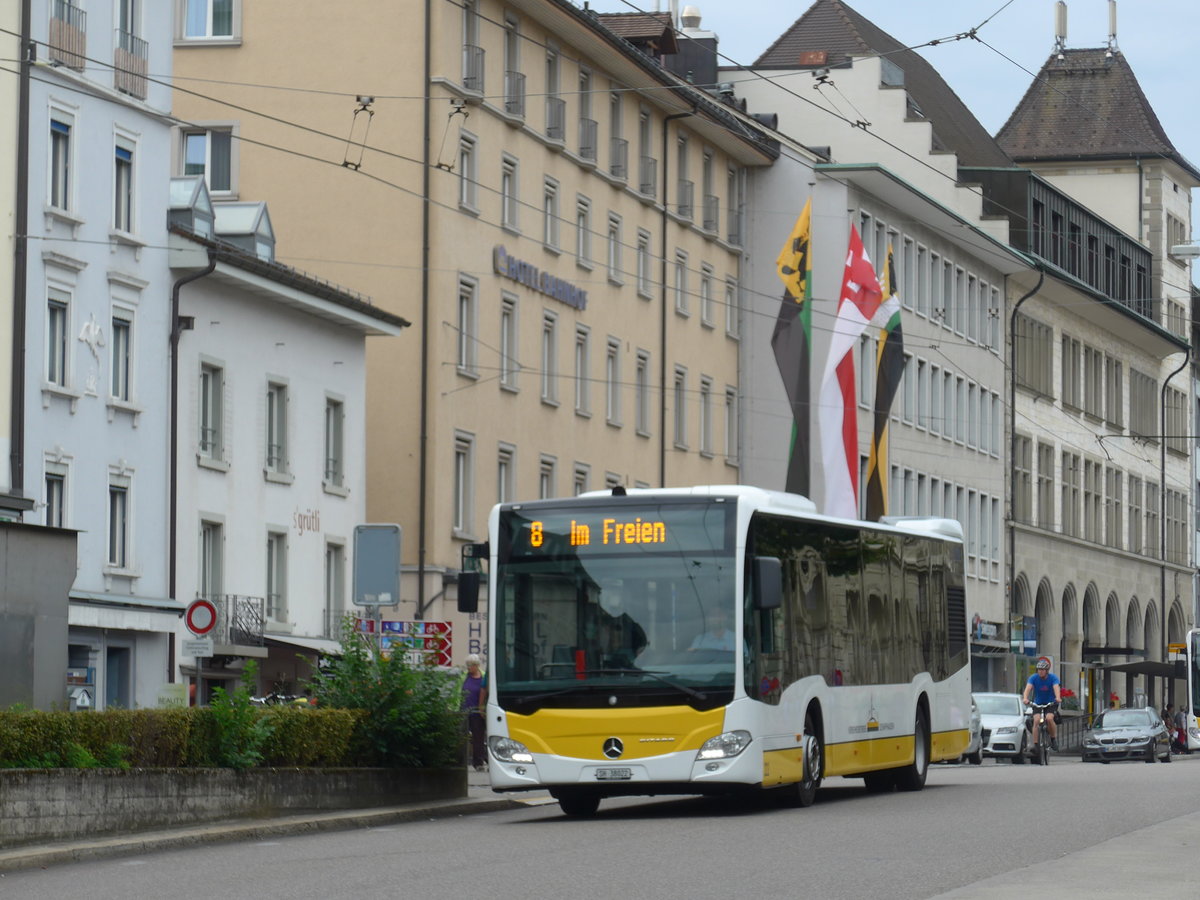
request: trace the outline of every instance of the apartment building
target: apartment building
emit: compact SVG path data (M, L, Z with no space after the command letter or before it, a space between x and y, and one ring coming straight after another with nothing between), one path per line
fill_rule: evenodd
M483 539L489 507L499 500L566 495L596 488L736 481L744 186L747 170L771 164L776 149L724 105L668 73L659 63L675 48L669 17L602 18L563 0L434 2L425 6L347 3L334 18L306 0L281 17L258 5L234 3L225 19L178 19L174 62L179 81L195 92L178 95L175 173L203 172L214 197L269 196L283 261L361 288L392 312L416 323L404 345L368 349L367 422L367 517L403 526L401 603L384 618L453 619L453 586L463 542ZM456 623L455 653L484 650L477 622Z

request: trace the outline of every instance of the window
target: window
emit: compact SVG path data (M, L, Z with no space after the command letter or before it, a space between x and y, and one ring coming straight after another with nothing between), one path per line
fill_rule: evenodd
M1145 551L1143 544L1143 509L1142 505L1143 491L1143 482L1141 478L1131 475L1127 478L1128 492L1128 516L1129 540L1128 547L1131 552L1140 554Z
M517 231L519 227L518 164L516 159L506 156L502 159L501 172L500 199L501 203L501 226L509 230Z
M232 127L200 130L186 130L182 132L183 175L203 175L210 193L232 192L233 186Z
M639 228L637 236L637 294L644 299L652 299L651 250L651 236L649 232Z
M477 332L478 284L472 279L460 277L458 288L457 313L457 344L456 361L458 374L474 377L477 375Z
M1103 395L1105 375L1104 364L1104 357L1101 351L1086 345L1083 350L1083 408L1086 413L1097 418L1102 417L1104 412Z
M729 277L725 285L725 325L726 335L731 338L737 339L740 331L739 324L740 298L737 281Z
M47 463L45 475L45 483L44 500L45 506L43 524L49 527L64 527L66 520L66 484L67 472L66 467L57 464Z
M65 211L71 209L72 173L72 146L71 141L72 123L64 118L52 118L50 122L50 165L49 206Z
M575 374L575 410L577 414L586 416L590 415L590 381L589 377L590 359L590 333L588 327L580 325L576 327L574 354Z
M342 487L344 478L344 403L339 399L327 397L325 405L324 440L325 451L324 455L325 459L323 481L327 487Z
M560 73L561 67L560 54L554 47L547 48L545 71L546 119L546 136L552 140L561 141L565 140L565 102L560 95Z
M742 203L743 185L742 170L735 167L730 167L727 172L728 232L728 240L731 245L740 246L742 242Z
M1091 460L1084 460L1083 513L1082 521L1084 539L1097 543L1102 539L1101 529L1103 524L1101 505L1103 486L1103 469L1099 462Z
M700 278L700 311L702 324L711 328L714 324L713 313L713 279L714 275L712 267L707 264L702 264Z
M503 296L501 304L501 315L499 340L500 360L500 382L502 389L515 391L517 387L517 376L519 371L518 348L517 299L510 296Z
M635 431L642 436L648 436L650 432L650 418L649 395L650 373L649 374L650 357L648 351L638 350L636 355L635 374Z
M543 245L549 249L557 251L559 247L559 187L557 182L551 179L546 179L544 183L543 198Z
M134 208L134 150L132 144L124 141L118 141L115 147L114 168L114 192L113 226L116 230L129 233L134 230L133 214Z
M609 97L610 113L610 174L615 178L623 179L627 178L628 154L628 142L622 137L623 102L622 93L615 85Z
M916 424L919 428L928 429L929 425L929 364L924 360L918 359L917 363L916 392Z
M213 601L219 599L223 593L223 524L212 521L201 521L200 530L199 565L197 591L198 596Z
M459 203L461 207L473 212L478 211L477 141L475 136L465 133L461 133L459 141L458 166L459 190Z
M68 369L69 297L66 293L51 289L47 303L47 351L46 378L49 383L61 387L67 387L69 373Z
M608 218L607 235L607 276L609 281L616 284L622 284L621 235L621 219L618 215L610 213Z
M617 338L609 337L606 344L605 375L606 397L606 422L611 425L621 425L620 395L621 386L620 371L620 342Z
M590 466L582 463L575 463L573 471L573 492L574 496L578 496L584 493L589 489L590 471Z
M735 464L738 458L738 405L736 388L726 385L724 397L725 423L724 438L725 446L724 450L726 462L730 464Z
M505 80L504 103L504 112L512 116L523 117L525 113L525 74L521 71L520 52L522 40L519 29L519 23L515 18L506 15L504 23L504 76Z
M1017 522L1028 523L1033 522L1032 505L1032 440L1029 436L1019 435L1015 438L1014 471L1014 517Z
M578 79L579 112L580 118L580 156L584 159L595 162L597 155L596 149L597 133L597 123L592 117L592 74L588 70L580 68Z
M216 365L204 362L201 366L199 392L199 452L201 456L214 461L219 461L224 459L223 434L223 408L224 370Z
M673 274L673 287L675 311L679 314L685 316L690 315L690 304L687 279L688 269L688 256L684 251L676 250Z
M713 453L712 412L712 378L702 375L700 379L699 412L699 451L702 456L711 457Z
M914 421L916 402L917 379L915 358L910 354L904 354L904 362L901 387L902 394L901 413L903 421L911 425Z
M183 0L183 36L186 40L236 38L240 29L236 27L240 19L240 0Z
M464 535L469 534L472 524L473 498L474 436L459 431L455 436L454 455L452 514L452 527L455 534Z
M1080 485L1082 462L1080 455L1064 451L1062 455L1061 506L1061 533L1073 536L1081 536L1080 525Z
M286 587L287 553L286 534L279 532L268 532L266 546L266 611L268 619L277 622L287 622L287 598Z
M501 443L498 450L497 467L497 503L511 502L515 498L515 466L514 462L516 450L512 445Z
M1188 418L1189 404L1186 394L1174 388L1167 387L1164 398L1165 408L1165 419L1163 423L1164 441L1168 450L1186 455L1190 444Z
M127 315L113 315L111 322L111 354L110 395L113 399L127 403L131 401L131 383L132 323Z
M1079 341L1064 334L1061 341L1062 347L1062 390L1061 397L1063 405L1075 409L1080 409L1082 402L1081 377L1081 359L1082 349Z
M1013 337L1014 368L1017 385L1047 396L1053 396L1052 373L1052 328L1019 313L1015 318Z
M557 404L558 400L557 383L557 317L554 313L547 311L543 315L541 358L541 400L546 403Z
M1108 466L1105 471L1106 479L1105 502L1105 539L1108 545L1120 549L1123 545L1122 539L1123 523L1122 488L1122 471Z
M577 199L576 214L576 260L578 265L590 270L592 266L591 243L591 220L590 216L591 208L590 200L580 195Z
M108 540L107 563L110 568L125 569L129 567L129 541L130 511L129 498L130 488L128 476L117 476L110 481L108 507Z
M336 639L341 637L341 620L345 613L345 546L329 542L325 548L324 575L324 586L325 636Z
M1146 482L1144 498L1144 521L1143 534L1145 556L1158 557L1160 550L1160 490L1159 485L1153 482Z
M681 449L687 449L686 387L687 373L686 368L677 366L674 371L673 389L674 411L674 447Z
M1053 444L1040 441L1037 446L1038 459L1037 478L1037 526L1049 530L1053 528L1054 522L1054 466L1055 452Z
M266 448L265 467L268 472L281 474L287 471L287 385L280 383L270 382L267 387L266 404Z
M1130 373L1130 429L1133 434L1157 440L1158 430L1158 408L1159 402L1157 381L1152 377L1131 368Z
M548 499L555 497L556 461L553 457L541 456L539 462L539 499Z

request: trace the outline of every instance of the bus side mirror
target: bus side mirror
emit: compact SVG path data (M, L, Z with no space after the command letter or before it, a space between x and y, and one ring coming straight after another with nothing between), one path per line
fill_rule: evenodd
M478 602L480 582L480 574L476 572L461 572L458 577L457 588L457 610L462 613L476 613L478 609Z
M781 561L774 557L761 557L755 556L753 560L753 569L752 574L753 580L754 602L755 607L760 610L771 610L779 608L782 602L782 570Z

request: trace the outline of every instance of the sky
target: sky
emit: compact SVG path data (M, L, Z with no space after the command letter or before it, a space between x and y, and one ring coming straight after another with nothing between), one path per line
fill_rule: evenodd
M932 64L988 131L995 134L1006 120L1055 46L1055 0L845 0L850 7L908 46L951 37L978 27L980 41L967 39L918 50ZM1124 54L1174 147L1191 163L1200 167L1200 116L1196 116L1195 88L1184 60L1192 58L1200 31L1200 4L1195 0L1119 0L1117 7L1117 45ZM723 64L750 64L811 6L811 0L679 0L679 7L694 5L701 11L701 28L717 33ZM1104 47L1109 33L1109 0L1068 0L1067 48ZM671 8L668 0L588 0L591 8L600 12L628 12ZM1198 236L1199 203L1193 215L1193 236Z

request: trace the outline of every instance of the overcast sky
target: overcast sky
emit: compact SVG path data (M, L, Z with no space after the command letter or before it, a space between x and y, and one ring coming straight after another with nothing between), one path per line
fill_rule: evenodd
M977 31L983 43L968 39L919 50L992 134L1003 125L1054 46L1054 0L846 0L849 6L907 46L950 37L989 22ZM1194 69L1184 62L1196 54L1200 3L1195 0L1119 0L1116 40L1176 149L1194 165L1200 165L1200 117L1197 113L1196 86L1187 74ZM702 17L701 27L719 35L719 52L736 63L749 65L811 5L810 0L690 0L679 0L679 6L696 5ZM1108 0L1068 0L1068 48L1100 47L1107 43L1109 26ZM667 0L592 0L589 6L601 12L628 12L671 8Z

